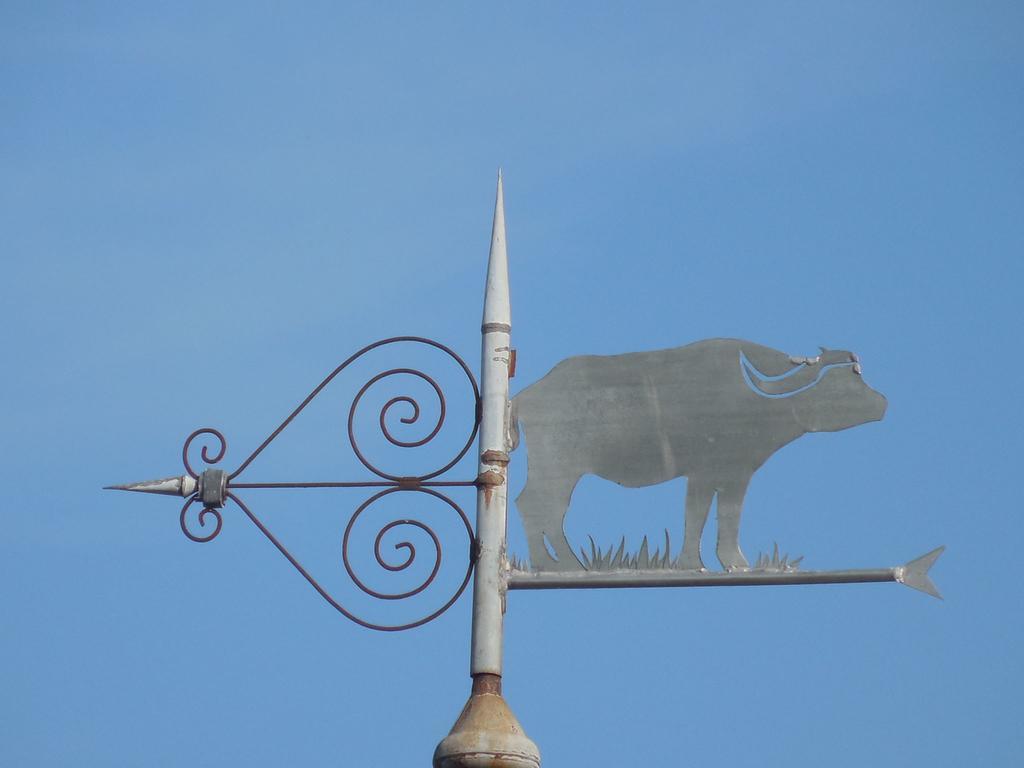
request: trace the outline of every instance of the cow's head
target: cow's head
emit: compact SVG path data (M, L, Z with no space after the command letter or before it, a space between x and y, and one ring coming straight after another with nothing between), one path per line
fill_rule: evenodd
M867 385L863 380L860 362L853 353L843 353L848 355L848 362L831 365L823 372L815 384L792 399L793 412L799 424L808 432L835 431L882 419L888 406L885 397Z
M742 354L741 361L747 383L754 392L768 398L789 401L794 415L801 427L807 432L836 431L868 422L882 420L887 404L884 397L863 382L860 360L854 353L844 350L832 350L822 347L819 355L812 358L791 357L794 368L780 376L769 377L756 370Z

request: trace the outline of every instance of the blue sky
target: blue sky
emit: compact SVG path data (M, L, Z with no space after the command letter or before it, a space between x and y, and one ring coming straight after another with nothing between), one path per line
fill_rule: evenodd
M823 346L856 350L869 383L889 398L885 421L842 433L807 436L780 452L753 478L740 537L748 556L778 544L810 568L894 566L944 543L949 549L932 571L945 602L894 585L511 594L506 625L506 696L549 765L690 764L1009 765L1021 755L1020 491L1022 267L1024 11L1014 3L549 4L145 4L6 2L0 10L0 313L5 351L0 475L7 490L2 565L0 764L16 766L425 765L468 694L469 595L437 621L406 634L373 634L334 613L234 506L217 541L199 546L181 536L174 500L99 491L101 485L180 473L182 441L195 427L216 426L229 437L228 468L238 465L329 370L363 344L394 334L418 334L446 342L477 369L480 311L497 167L504 167L518 391L569 355L665 348L715 336L743 337L802 356ZM251 468L252 480L367 479L343 436L349 399L365 378L334 387ZM244 498L338 594L349 595L338 556L341 533L362 492L253 492ZM681 530L685 481L632 491L589 477L579 487L565 526L574 543ZM398 350L380 356L369 374L410 360ZM523 486L525 457L514 454L512 493ZM510 546L526 553L513 507ZM471 513L472 493L451 493Z

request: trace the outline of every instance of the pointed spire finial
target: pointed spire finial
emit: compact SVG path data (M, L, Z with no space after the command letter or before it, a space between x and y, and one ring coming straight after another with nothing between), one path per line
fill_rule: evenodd
M501 330L507 333L511 330L511 321L505 222L503 194L503 178L501 168L498 173L495 207L484 303L483 324L485 334L489 326L493 330Z

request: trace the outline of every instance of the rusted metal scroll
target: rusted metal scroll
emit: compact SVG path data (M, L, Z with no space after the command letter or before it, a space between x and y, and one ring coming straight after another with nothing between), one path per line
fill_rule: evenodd
M181 455L186 475L161 480L117 486L113 489L186 497L179 518L181 529L190 540L205 544L220 535L224 521L222 509L230 503L237 506L325 600L340 613L363 627L383 631L398 631L420 626L440 616L460 597L468 585L474 564L475 538L472 524L461 506L440 489L477 486L477 480L440 479L466 455L475 440L480 421L480 391L475 378L463 359L444 344L422 337L406 336L385 339L363 347L328 374L267 438L230 473L217 467L227 455L227 441L220 431L207 427L196 430L185 440ZM407 413L398 420L405 426L419 423L422 410L416 399L406 395L393 397L383 405L376 419L385 441L401 449L417 449L436 439L445 424L448 408L444 392L436 380L419 369L394 367L372 376L357 392L348 411L347 430L349 445L360 463L374 475L374 479L347 481L248 482L240 478L253 462L340 373L367 353L382 346L406 343L420 345L438 350L456 362L470 386L473 399L473 421L469 435L453 457L432 470L411 477L389 472L371 462L357 441L355 425L360 403L369 389L382 380L396 376L414 377L426 383L437 398L437 420L424 436L409 440L396 437L388 423L394 408L400 405ZM439 501L459 520L467 538L458 554L466 560L465 572L453 593L435 610L417 620L390 625L366 621L333 597L284 545L239 495L240 491L287 488L365 488L378 490L355 509L344 529L341 546L342 564L351 581L365 594L379 600L401 600L421 594L433 584L442 564L443 542L429 525L412 517L401 517L387 522L378 531L373 542L373 562L387 574L409 570L420 554L412 540L402 540L392 545L393 552L384 552L384 540L387 535L406 529L417 529L429 539L433 561L425 578L418 584L392 593L370 587L358 573L350 553L354 528L361 515L374 503L393 494L405 494L410 499L428 497Z

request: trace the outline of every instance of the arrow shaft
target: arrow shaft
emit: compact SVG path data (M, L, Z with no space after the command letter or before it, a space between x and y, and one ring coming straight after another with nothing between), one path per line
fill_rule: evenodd
M367 481L345 482L324 481L308 482L255 482L251 483L229 482L230 489L279 489L302 488L374 488L407 487L413 488L428 487L471 487L477 484L475 480L459 481L427 481L421 482L416 478L409 478L408 481Z
M901 581L903 566L886 568L820 571L766 572L759 571L723 572L622 571L618 572L512 572L507 579L507 589L598 589L621 588L694 587L863 583Z

